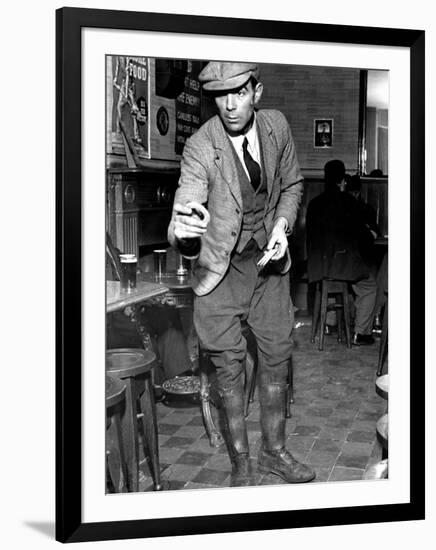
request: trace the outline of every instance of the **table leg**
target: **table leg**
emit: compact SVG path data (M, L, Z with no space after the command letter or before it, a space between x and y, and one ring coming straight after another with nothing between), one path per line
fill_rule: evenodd
M213 447L219 447L225 442L220 432L216 428L212 417L210 405L210 386L207 374L206 374L200 365L200 396L203 419L207 434L209 438L210 445Z

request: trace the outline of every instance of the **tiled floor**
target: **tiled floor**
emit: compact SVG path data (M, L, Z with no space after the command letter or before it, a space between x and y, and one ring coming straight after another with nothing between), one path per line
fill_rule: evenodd
M347 349L344 343L338 343L335 335L326 336L324 351L318 351L317 344L310 344L310 321L300 316L293 333L295 348L293 357L295 401L291 408L292 417L287 421L287 447L296 458L309 464L316 470L316 482L329 482L362 479L367 469L381 458L381 448L376 437L376 421L386 410L386 402L375 393L375 376L378 353L378 339L374 345ZM229 486L230 464L225 445L217 449L210 446L204 428L199 405L172 408L158 402L157 409L158 416L161 474L169 490L220 487ZM256 457L260 444L259 407L256 396L247 419L251 455L254 471L256 471ZM140 491L153 490L146 461L141 462ZM284 482L276 476L256 474L256 484L275 484Z

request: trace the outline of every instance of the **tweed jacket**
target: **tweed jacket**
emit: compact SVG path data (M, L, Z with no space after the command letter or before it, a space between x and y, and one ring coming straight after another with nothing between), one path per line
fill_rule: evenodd
M232 152L232 146L220 118L216 115L210 119L192 136L186 142L181 163L181 173L174 201L180 204L195 201L206 205L211 217L206 233L202 236L199 251L193 263L193 290L198 295L204 295L212 291L225 275L229 265L232 252L235 247L241 230L243 215L243 205L235 158ZM267 183L267 196L264 213L264 224L268 238L276 220L283 216L288 222L288 230L293 229L303 190L303 182L289 125L284 115L276 110L258 110L256 116L258 134L263 153L263 168ZM168 229L168 241L178 249L179 244L174 234L174 213ZM280 273L287 273L291 264L288 250L285 261L276 263Z

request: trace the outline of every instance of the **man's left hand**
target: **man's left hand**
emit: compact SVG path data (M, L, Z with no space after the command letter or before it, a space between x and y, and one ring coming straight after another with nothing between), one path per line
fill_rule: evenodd
M272 248L277 247L277 251L273 257L272 256L272 261L276 261L282 259L284 256L288 247L288 243L286 233L287 225L287 221L284 217L280 217L276 222L271 233L267 246L267 250L274 249Z

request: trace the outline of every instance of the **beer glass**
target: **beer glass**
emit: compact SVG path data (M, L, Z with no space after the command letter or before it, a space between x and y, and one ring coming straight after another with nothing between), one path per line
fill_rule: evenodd
M137 258L135 254L120 254L121 271L120 288L122 292L129 292L133 291L136 287Z

